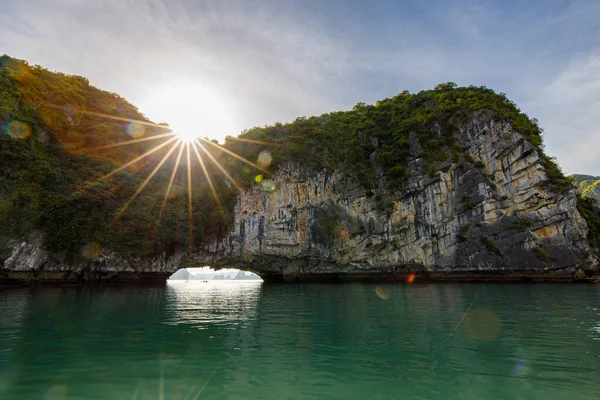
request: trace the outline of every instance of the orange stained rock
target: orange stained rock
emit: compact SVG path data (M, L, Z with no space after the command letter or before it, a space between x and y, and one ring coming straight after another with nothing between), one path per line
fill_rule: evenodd
M556 226L555 225L551 225L538 230L534 232L534 234L537 238L550 237L554 236L558 234L558 230Z
M299 188L299 203L301 204L305 204L307 200L307 189L305 185L299 185L298 190Z

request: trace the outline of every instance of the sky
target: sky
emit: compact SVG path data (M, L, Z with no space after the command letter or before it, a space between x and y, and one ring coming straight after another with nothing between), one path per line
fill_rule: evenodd
M220 138L227 134L235 135L249 128L353 107L358 102L372 103L405 90L413 92L432 88L438 83L453 81L460 85L484 85L506 94L527 114L538 119L544 129L547 153L556 157L566 173L600 174L600 1L518 0L413 0L344 1L340 0L215 0L0 0L0 52L54 70L87 77L95 86L118 93L137 106L150 120L169 123L177 129L198 131L199 135Z

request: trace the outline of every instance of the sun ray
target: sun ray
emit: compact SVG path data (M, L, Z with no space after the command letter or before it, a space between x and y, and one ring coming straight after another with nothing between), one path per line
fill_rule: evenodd
M121 209L117 215L121 215L129 206L134 200L143 190L149 182L154 176L178 146L179 142L176 142L168 152L161 160L132 196Z
M222 363L219 363L215 369L199 390L193 398L193 400L198 400L198 399L211 380L214 376L217 371L221 366Z
M229 136L231 137L227 137L227 139L249 143L258 144L268 146L280 147L284 147L284 144L271 142L263 141L254 139L250 139L237 137L233 137Z
M195 142L206 155L214 164L229 180L238 190L239 191L243 193L244 191L231 176L219 162L206 149L198 140L195 140Z
M172 188L173 183L177 173L183 152L185 146L183 141L180 141L180 149L170 178L169 183L165 192L165 194L159 213L157 225L160 224L160 220L161 220L168 197Z
M161 134L143 138L131 140L114 144L102 146L91 148L85 148L74 150L74 152L82 152L96 150L101 150L128 145L142 142L154 140L170 136L174 136L177 134L173 132L168 132L170 133Z
M453 330L446 339L447 340L451 338L463 321L471 309L473 305L477 299L478 295L475 295L475 296L467 309Z
M271 173L268 171L262 168L258 165L248 160L229 150L218 144L214 143L211 141L201 137L197 138L199 139L234 157L235 158L265 173L270 175Z
M123 170L136 163L146 157L178 139L177 137L173 137L143 154L139 156L120 167L114 170L108 174L101 177L98 179L101 180L106 179Z
M214 199L219 209L220 213L224 216L223 206L222 205L211 178L203 159L201 157L194 141L192 140L191 145L197 157L208 183Z
M159 389L158 397L159 395L159 400L164 400L164 388L165 384L164 379L164 367L165 366L161 365L160 377L159 382Z
M171 128L167 125L158 124L148 121L119 117L108 114L90 111L84 110L76 106L71 106L78 112L84 114L97 116L124 122L138 123L139 124L165 129L171 130ZM42 106L45 107L52 108L60 110L64 110L65 105L61 106L47 103Z
M187 174L188 196L188 213L189 224L188 228L189 232L189 241L190 251L193 247L193 212L192 205L193 207L192 198L192 188L191 184L192 182L191 177L190 142L187 142L186 145L187 169Z

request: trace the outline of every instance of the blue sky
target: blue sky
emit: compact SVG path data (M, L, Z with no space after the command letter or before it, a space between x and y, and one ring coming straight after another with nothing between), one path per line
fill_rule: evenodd
M0 52L58 71L86 76L95 86L121 94L153 120L172 122L191 114L199 130L213 136L236 133L247 128L350 107L359 102L371 103L407 89L413 92L432 87L441 82L453 81L461 85L484 85L505 93L530 115L538 118L545 130L547 151L557 158L567 173L600 173L600 0L566 1L498 1L472 0L454 1L295 1L81 0L4 0L0 21Z

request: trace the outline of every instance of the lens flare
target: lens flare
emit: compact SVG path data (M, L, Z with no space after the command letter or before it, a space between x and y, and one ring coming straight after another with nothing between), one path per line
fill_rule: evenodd
M410 284L413 283L416 277L416 274L414 273L410 273L406 278L406 283Z
M262 172L267 174L271 174L271 173L258 165L244 158L237 154L218 144L204 138L200 137L198 139L208 144L229 155L239 160L240 161L245 163L257 169Z
M513 366L512 375L514 377L523 377L529 374L531 370L530 364L530 360L527 358L520 358L516 363L514 367Z
M143 138L135 139L108 145L101 146L92 148L86 148L78 149L77 152L85 152L95 150L103 150L118 147L149 141L151 141L167 137L173 137L176 135L171 132L165 134L155 135Z
M100 254L103 248L100 244L95 242L91 242L83 246L80 253L83 257L91 260L95 260Z
M180 149L169 181L161 206L159 213L157 224L159 224L170 193L177 173L182 156L185 147L183 142L179 142L180 144Z
M179 138L174 137L170 139L153 148L125 164L120 167L101 177L98 179L101 180L106 179L114 175L136 163L145 158L176 140Z
M188 204L188 232L189 248L192 249L194 241L193 234L193 205L192 182L191 160L190 157L190 142L185 142L186 153L187 169L187 182Z
M265 192L272 192L276 190L276 185L274 181L267 179L263 179L260 183L260 189Z
M139 123L135 122L131 122L126 125L125 129L127 134L131 137L135 139L139 139L145 135L146 130L145 126Z
M257 164L262 168L266 169L267 168L271 165L272 160L272 156L270 152L266 150L264 150L260 152L257 160Z
M125 212L125 211L134 200L143 190L150 181L175 150L180 142L176 142L167 153L156 166L153 170L138 188L136 191L120 210L117 216Z
M108 114L90 111L78 107L72 106L75 111L73 111L82 114L96 116L101 118L105 118L118 121L127 122L131 122L142 125L154 127L167 130L171 133L174 134L171 129L168 125L161 124L157 124L149 121L139 120L129 118L119 117ZM55 104L45 103L40 105L46 108L56 109L62 112L64 111L64 106L57 105Z
M44 398L46 400L60 400L67 399L69 391L68 385L64 384L58 384L60 385L55 385L50 388L47 392Z
M224 210L221 202L211 177L202 157L199 153L196 143L192 140L191 145L196 155L204 175L209 185L211 192L219 210L223 217L225 217Z
M465 323L465 329L468 335L472 338L479 341L491 341L495 339L499 333L501 326L501 322L497 315L493 311L488 308L474 308L466 318Z
M377 286L375 290L377 296L382 299L386 301L389 297L389 293L382 288L378 286Z
M243 190L233 178L218 161L212 155L202 144L200 141L196 140L194 142L195 147L197 145L204 153L213 163L226 177L236 188L238 191L243 193Z
M3 130L5 134L15 139L25 139L31 136L32 131L29 125L20 121L12 120L13 121L8 121L3 124Z

